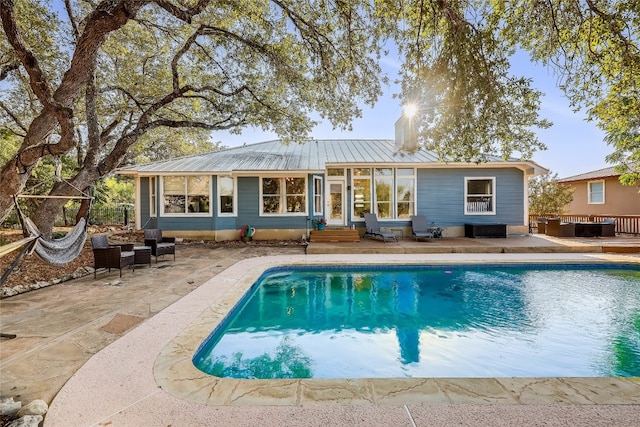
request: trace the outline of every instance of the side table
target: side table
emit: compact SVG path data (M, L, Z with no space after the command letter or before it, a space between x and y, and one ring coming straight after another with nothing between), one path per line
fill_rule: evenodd
M151 246L135 246L134 248L135 260L135 264L144 264L148 263L151 267Z

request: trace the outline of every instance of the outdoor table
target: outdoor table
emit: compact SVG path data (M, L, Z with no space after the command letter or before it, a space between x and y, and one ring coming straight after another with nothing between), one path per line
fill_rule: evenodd
M134 246L135 260L135 264L144 264L148 263L151 267L151 246Z

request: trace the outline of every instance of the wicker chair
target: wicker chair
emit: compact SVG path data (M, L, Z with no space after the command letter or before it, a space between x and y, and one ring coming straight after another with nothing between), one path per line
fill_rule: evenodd
M175 260L175 237L162 237L162 231L158 229L144 229L144 238L145 246L150 246L152 255L156 257L156 264L158 256L162 256L168 254L173 254Z
M106 234L91 236L94 259L94 278L97 278L97 268L107 268L110 273L111 267L120 269L120 278L122 275L122 268L130 264L135 272L135 253L133 249L134 244L109 244Z
M548 218L546 226L546 235L557 237L575 237L575 223L564 223L558 218Z

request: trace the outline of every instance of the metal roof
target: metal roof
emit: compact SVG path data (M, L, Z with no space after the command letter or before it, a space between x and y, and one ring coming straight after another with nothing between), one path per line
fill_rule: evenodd
M601 178L619 176L620 174L614 171L615 167L609 167L589 172L557 180L560 182L567 182L587 180L600 179Z
M414 153L398 153L395 148L395 141L388 139L365 139L315 140L311 139L300 143L294 142L286 144L278 140L269 141L226 149L208 153L120 168L116 172L122 174L138 174L193 173L203 172L214 173L229 173L245 171L324 171L326 167L334 165L411 164L441 164L434 153L420 149ZM525 164L537 171L540 167L532 162L523 162L512 159L509 163ZM490 156L489 163L505 163L500 157Z

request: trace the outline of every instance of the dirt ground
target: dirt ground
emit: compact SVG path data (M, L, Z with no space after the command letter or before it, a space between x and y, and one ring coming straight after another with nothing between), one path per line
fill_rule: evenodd
M41 281L49 281L53 279L62 277L66 274L71 273L80 267L93 265L93 256L89 239L88 239L80 255L70 263L63 266L57 266L51 265L41 260L35 253L25 255L9 276L2 286L9 287L14 287L18 285L29 285ZM23 238L21 230L8 230L0 230L0 241L7 243L19 240ZM0 271L4 274L20 253L20 249L16 250L1 257L0 258ZM101 231L96 229L89 232L95 233Z

